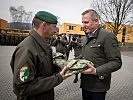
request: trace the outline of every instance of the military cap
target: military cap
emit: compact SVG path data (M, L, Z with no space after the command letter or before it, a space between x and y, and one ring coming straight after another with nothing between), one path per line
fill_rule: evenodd
M51 13L44 11L40 11L35 14L35 18L37 18L48 23L55 24L57 24L58 23L57 18L56 16Z

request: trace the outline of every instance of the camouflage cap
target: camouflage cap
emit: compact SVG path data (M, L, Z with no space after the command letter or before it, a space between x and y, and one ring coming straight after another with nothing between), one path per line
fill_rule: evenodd
M40 11L35 14L35 18L37 18L48 23L55 24L57 24L58 23L57 18L56 16L49 12L44 11Z

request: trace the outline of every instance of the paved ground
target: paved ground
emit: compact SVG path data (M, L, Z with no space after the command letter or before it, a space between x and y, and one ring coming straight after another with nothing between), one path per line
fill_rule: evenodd
M112 83L111 88L108 92L106 98L106 100L133 100L133 66L132 68L133 62L133 52L122 52L122 57L123 63L122 68L118 71L113 73ZM16 98L12 91L12 76L11 69L9 65L10 60L14 49L16 48L8 46L8 47L3 46L5 47L0 46L0 100L15 100ZM73 82L74 76L71 76L58 86L55 89L55 100L82 100L81 97L81 89L79 88L80 82L79 80L78 83L74 84ZM73 56L73 53L71 52L70 58L74 57Z

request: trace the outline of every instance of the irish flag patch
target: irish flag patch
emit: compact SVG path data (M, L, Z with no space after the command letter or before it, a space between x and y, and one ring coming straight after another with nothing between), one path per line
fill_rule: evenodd
M20 70L20 80L24 82L25 81L28 79L29 71L28 72L28 67L27 66L23 66Z

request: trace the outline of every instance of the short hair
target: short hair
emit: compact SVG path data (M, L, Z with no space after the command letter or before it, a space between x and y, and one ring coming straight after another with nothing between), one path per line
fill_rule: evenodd
M98 14L95 10L91 9L89 9L85 11L82 13L82 16L88 13L92 14L91 15L92 20L99 19L100 18Z
M43 21L37 18L33 18L33 19L32 23L33 27L38 29L41 23L43 23Z

